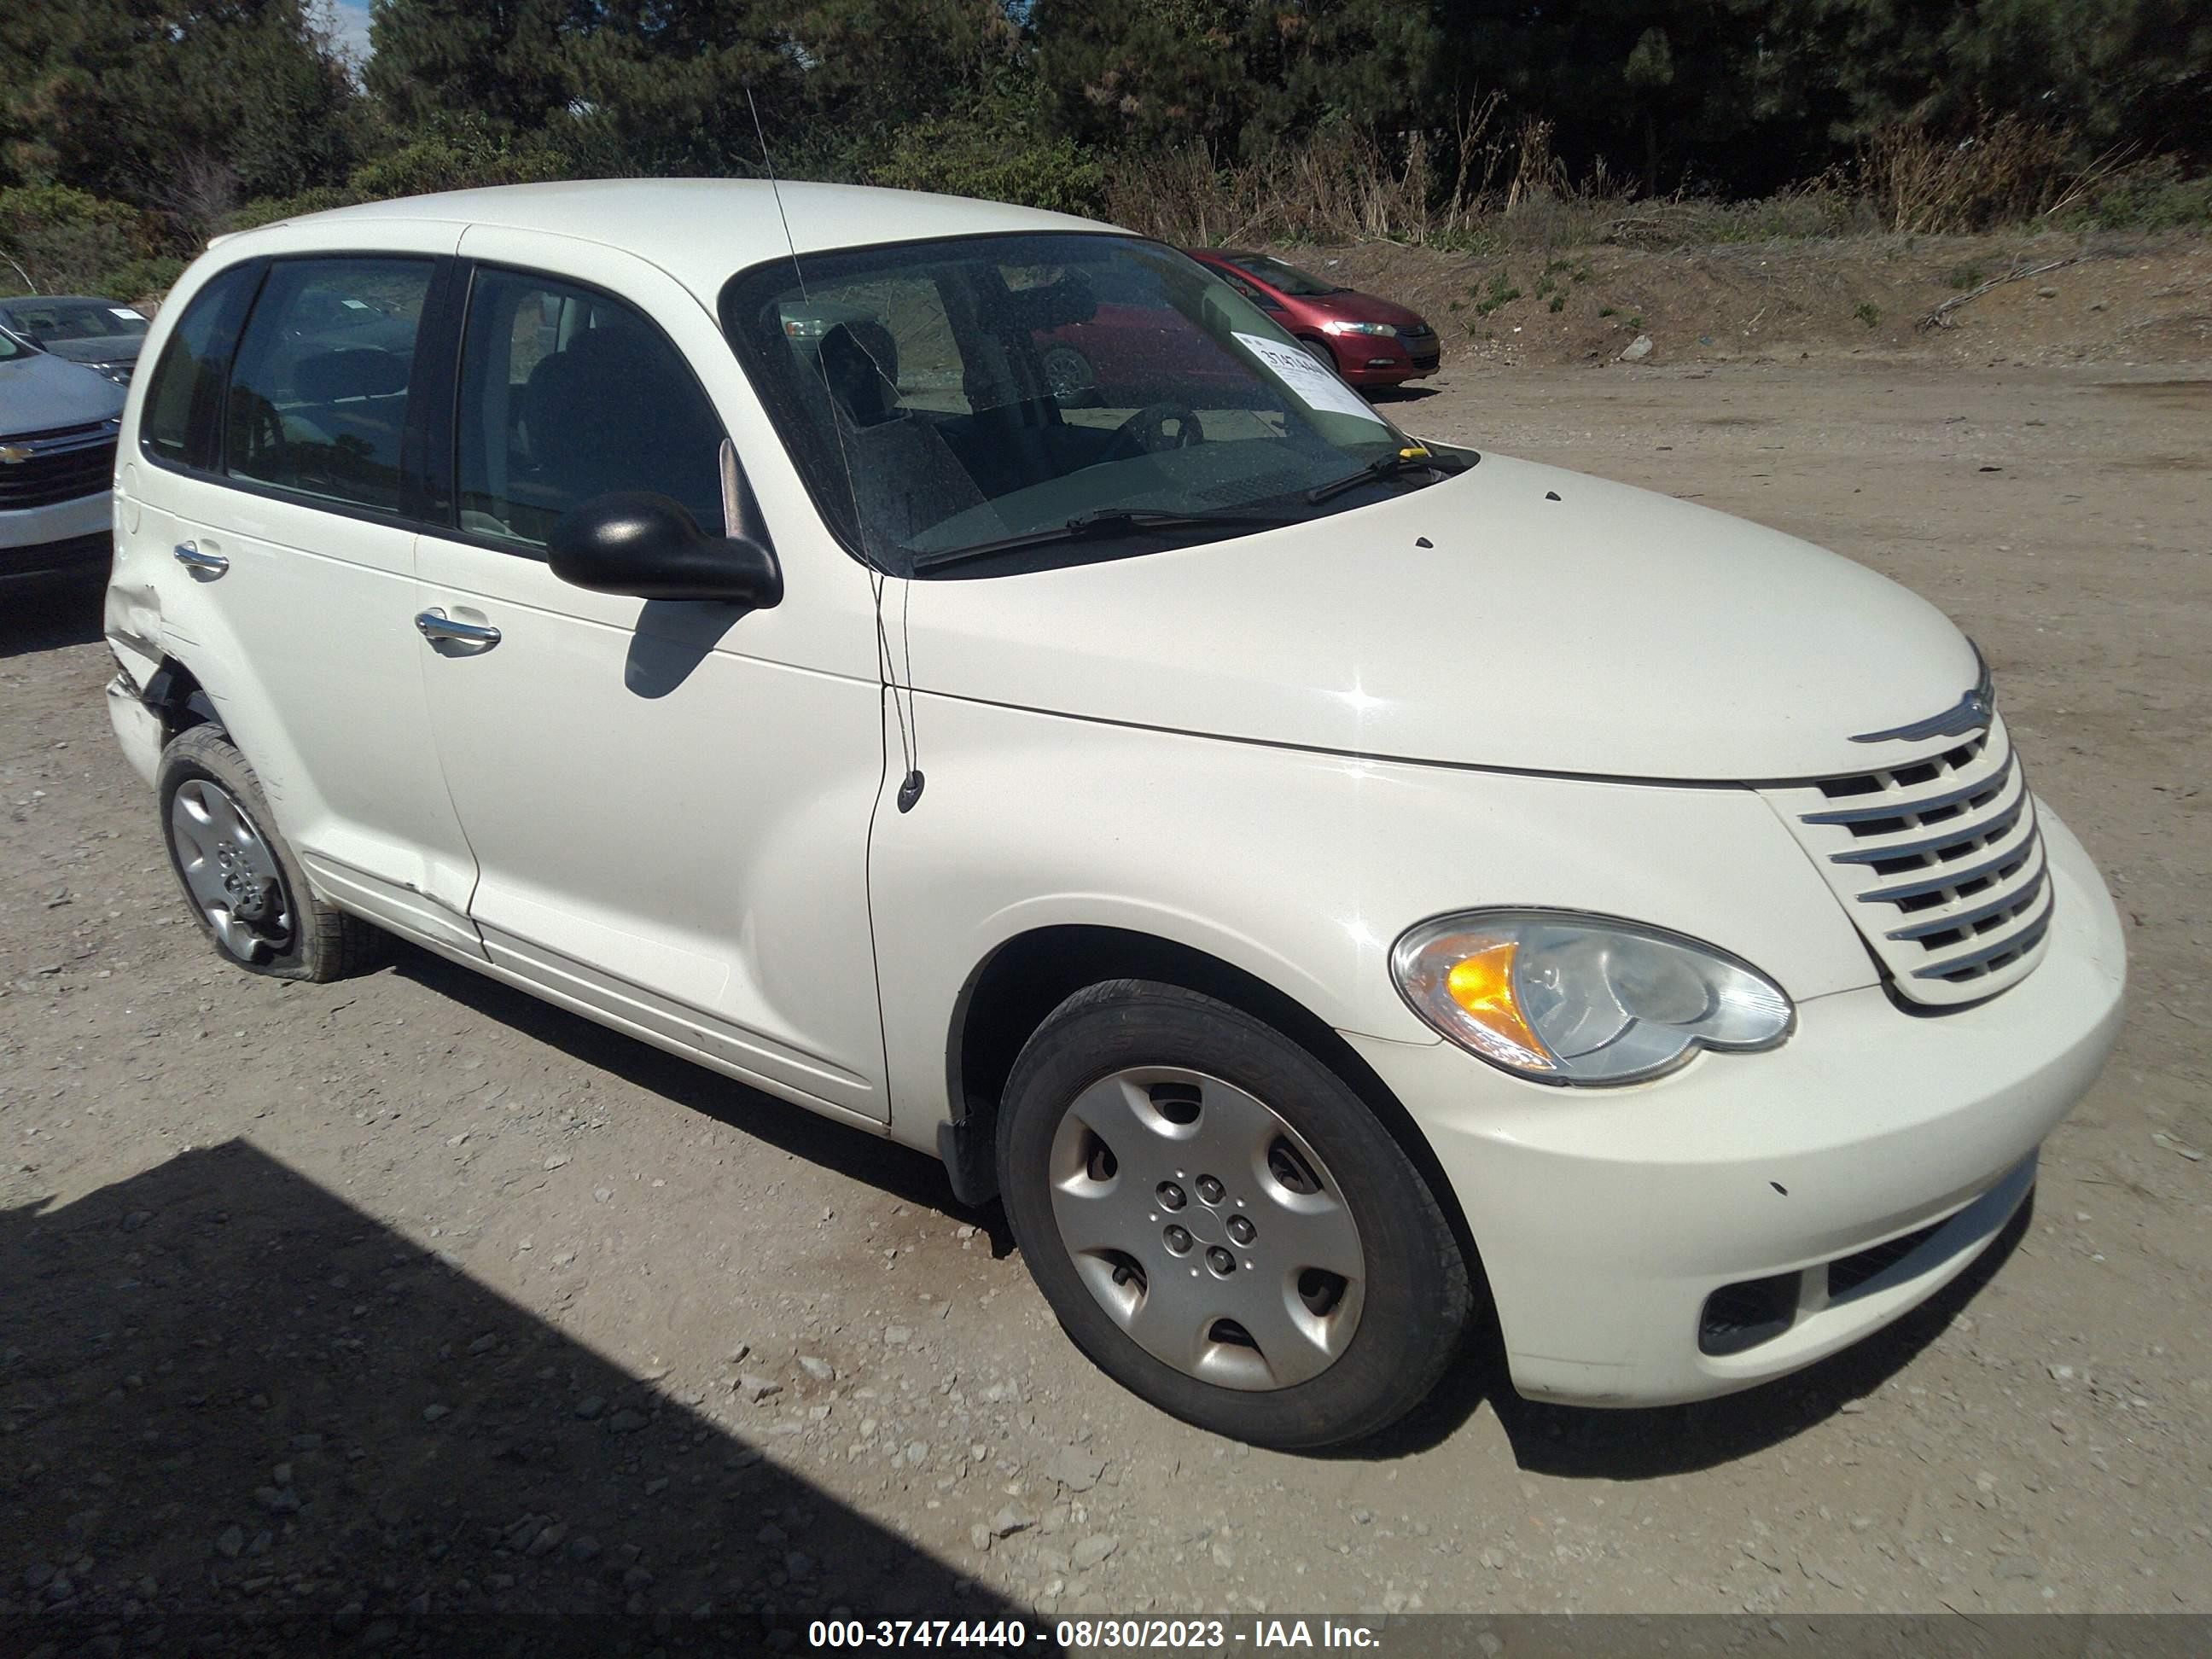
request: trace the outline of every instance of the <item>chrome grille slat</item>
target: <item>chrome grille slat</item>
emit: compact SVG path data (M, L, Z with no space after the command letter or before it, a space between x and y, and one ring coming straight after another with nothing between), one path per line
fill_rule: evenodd
M2026 975L2040 961L2057 898L2043 852L2033 795L2002 720L1993 716L1985 736L1899 739L1906 757L1856 775L1764 786L1760 792L1814 859L1900 996L1931 1006L1954 1006L1992 996Z
M1992 775L1923 799L1900 793L1887 796L1880 805L1806 815L1804 822L1820 824L1846 824L1874 822L1905 815L1919 816L1966 803L1992 787L2001 787L2010 780L2014 758L2009 752Z
M1869 839L1850 851L1829 854L1834 862L1872 865L1901 858L1937 854L1975 841L2008 832L2027 807L2027 795L2024 785L2016 777L2008 782L2005 793L2011 798L2004 806L1991 802L1989 809L1998 815L1995 821L1976 817L1944 819L1942 830L1917 841ZM1904 816L1907 813L1893 811L1884 816Z
M1992 855L1972 863L1936 867L1933 872L1923 878L1868 890L1855 895L1860 902L1896 904L1912 898L1988 878L2022 856L2023 851L2039 844L2033 810L2021 816L2005 834L2002 845L1984 849Z
M1962 912L1938 912L1911 926L1889 931L1885 937L1893 940L1917 940L1960 928L1970 927L1993 916L2018 912L2039 895L2048 875L2041 867L2020 890L2007 889L1999 897Z
M1998 957L2021 954L2039 944L2051 921L2052 906L2047 897L2034 915L2015 927L2014 931L1962 956L1939 958L1913 971L1917 979L1951 979L1978 969Z

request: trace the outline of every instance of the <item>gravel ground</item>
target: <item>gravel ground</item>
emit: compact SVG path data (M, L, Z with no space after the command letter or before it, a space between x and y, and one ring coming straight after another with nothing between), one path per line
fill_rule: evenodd
M1795 1380L1705 1407L1604 1415L1520 1403L1476 1353L1427 1410L1385 1443L1331 1457L1282 1456L1217 1441L1152 1412L1093 1373L1057 1332L995 1217L960 1211L933 1162L768 1100L426 956L332 987L280 986L228 971L199 940L172 885L150 805L106 732L95 602L80 591L0 601L0 1607L247 1611L268 1627L380 1635L408 1610L628 1608L666 1618L994 1611L2212 1611L2212 1341L2207 967L2212 577L2204 543L2212 383L2118 368L1959 372L1825 364L1458 373L1393 411L1420 429L1675 491L1830 544L1930 595L1984 643L2038 785L2100 860L2125 910L2132 950L2131 1021L2105 1079L2051 1142L2034 1212L1951 1291L1887 1334Z

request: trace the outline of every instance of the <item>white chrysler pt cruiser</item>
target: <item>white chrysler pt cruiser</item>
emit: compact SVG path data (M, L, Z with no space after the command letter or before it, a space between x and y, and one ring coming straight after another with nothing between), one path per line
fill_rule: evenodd
M154 325L122 430L107 623L116 733L151 786L179 882L220 951L250 972L328 980L396 935L800 1105L941 1155L962 1199L1001 1198L1025 1261L1068 1334L1103 1371L1170 1413L1257 1443L1311 1447L1372 1433L1424 1397L1488 1301L1520 1391L1592 1406L1678 1402L1776 1377L1879 1328L1962 1271L2027 1199L2041 1142L2094 1079L2119 1024L2124 951L2110 898L2077 841L2029 792L1977 650L1930 605L1838 556L1705 509L1547 466L1415 440L1378 415L1237 291L1168 247L1082 220L963 200L830 187L673 180L546 185L386 202L223 238L185 276Z

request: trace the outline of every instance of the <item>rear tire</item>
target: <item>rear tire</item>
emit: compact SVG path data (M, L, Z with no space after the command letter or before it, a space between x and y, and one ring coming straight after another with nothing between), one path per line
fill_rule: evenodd
M1068 1336L1107 1375L1169 1413L1224 1436L1280 1449L1319 1448L1375 1434L1419 1403L1460 1353L1474 1303L1468 1266L1432 1192L1395 1139L1341 1077L1281 1032L1221 1001L1168 984L1123 979L1088 988L1060 1003L1025 1043L1010 1076L998 1123L999 1177L1010 1223L1028 1267Z
M295 854L283 838L253 768L217 727L205 725L191 727L166 746L156 777L165 844L185 896L204 932L226 961L247 971L276 978L325 982L357 973L383 960L390 938L372 925L321 901L313 892Z

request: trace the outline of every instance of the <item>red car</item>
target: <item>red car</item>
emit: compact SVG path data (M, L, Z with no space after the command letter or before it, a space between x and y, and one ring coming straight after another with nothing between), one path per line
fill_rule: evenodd
M1229 283L1306 345L1307 350L1357 387L1388 387L1435 373L1440 365L1440 343L1435 331L1419 313L1376 296L1336 285L1269 255L1218 249L1185 251Z

